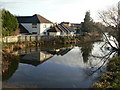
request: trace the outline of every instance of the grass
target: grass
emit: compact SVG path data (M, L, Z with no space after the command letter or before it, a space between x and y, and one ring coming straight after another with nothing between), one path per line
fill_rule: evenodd
M120 56L118 57L119 56L115 57L114 57L111 59L110 60L107 67L108 71L109 72L107 72L101 76L101 78L98 82L93 85L93 88L120 88Z

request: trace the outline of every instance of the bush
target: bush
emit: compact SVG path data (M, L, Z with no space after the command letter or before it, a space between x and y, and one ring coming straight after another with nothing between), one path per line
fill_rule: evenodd
M111 59L110 60L107 67L108 68L108 72L107 72L101 76L101 77L100 81L94 84L93 87L98 88L120 88L120 57L114 57Z

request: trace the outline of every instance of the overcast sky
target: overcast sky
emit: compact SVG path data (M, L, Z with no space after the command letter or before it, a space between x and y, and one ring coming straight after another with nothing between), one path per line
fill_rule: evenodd
M98 20L98 12L99 10L103 10L109 8L110 6L117 5L117 2L120 1L120 0L0 0L0 8L4 8L8 10L13 14L17 15L28 16L28 15L31 16L34 14L39 14L43 16L53 22L62 22L62 21L74 23L79 23L83 21L85 14L86 11L90 10L91 14L91 16L95 21Z

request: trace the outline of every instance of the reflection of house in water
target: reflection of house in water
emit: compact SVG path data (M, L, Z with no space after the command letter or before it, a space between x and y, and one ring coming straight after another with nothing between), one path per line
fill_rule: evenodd
M63 49L59 49L48 51L47 52L53 55L61 55L62 56L69 52L71 49L72 48L67 48Z
M20 61L21 63L30 64L36 66L42 63L52 57L53 55L50 54L46 52L41 52L43 51L39 52L28 54L21 55L21 60Z
M22 52L18 52L22 54L20 54L21 60L20 58L20 63L29 64L36 66L44 62L45 61L46 61L51 58L55 55L59 55L63 56L64 55L72 49L70 48L56 49L48 51L40 51L40 49L33 49L35 48L31 49L22 50Z

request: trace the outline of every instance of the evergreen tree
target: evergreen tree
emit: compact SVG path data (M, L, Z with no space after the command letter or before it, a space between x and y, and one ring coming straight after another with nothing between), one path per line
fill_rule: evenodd
M90 12L88 10L85 15L84 22L80 24L82 24L81 30L84 32L91 32L93 25L93 21L91 17L90 16Z
M19 25L17 20L15 16L13 15L8 11L3 9L2 12L2 35L4 36L8 36L12 34L17 28L18 30L18 27Z

